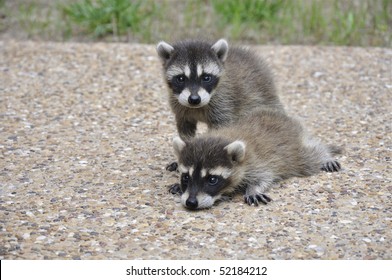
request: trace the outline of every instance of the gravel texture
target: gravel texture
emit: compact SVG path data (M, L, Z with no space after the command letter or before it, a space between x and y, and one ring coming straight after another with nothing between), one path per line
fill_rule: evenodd
M167 95L154 45L110 44L47 43L0 41L0 259L392 259L392 184L391 180L392 130L392 50L374 48L261 46L255 49L267 59L274 71L282 100L290 114L300 117L308 128L328 142L342 145L346 150L340 158L343 172L286 180L268 193L275 200L267 206L251 207L243 203L241 195L208 210L189 212L181 206L179 198L168 193L168 185L177 182L177 175L164 171L164 166L175 158L170 143L176 134L173 116L168 107Z

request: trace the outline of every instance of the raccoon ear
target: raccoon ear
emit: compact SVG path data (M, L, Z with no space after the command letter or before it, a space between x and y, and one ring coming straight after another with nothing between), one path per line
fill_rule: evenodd
M226 150L232 161L239 163L240 163L244 160L246 147L245 143L241 141L237 140L228 145L224 148Z
M156 49L159 56L162 61L165 62L170 58L170 56L174 49L171 45L163 41L162 41L158 43Z
M178 159L180 156L181 151L185 148L186 144L180 137L175 137L173 140L173 145L174 151Z
M211 47L217 55L219 59L223 62L226 60L228 52L228 44L226 40L224 39L220 39Z

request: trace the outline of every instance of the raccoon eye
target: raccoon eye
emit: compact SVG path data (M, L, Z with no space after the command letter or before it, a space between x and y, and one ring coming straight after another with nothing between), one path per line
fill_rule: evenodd
M209 176L208 180L208 184L211 186L215 186L219 181L218 177L214 176Z
M179 76L175 76L177 77L175 78L177 83L179 84L183 84L184 83L186 78L185 79L185 75L177 75Z
M212 76L208 74L203 74L202 77L202 81L206 83L210 83L212 80Z
M187 174L182 174L181 179L183 184L184 183L185 184L189 182L190 176Z

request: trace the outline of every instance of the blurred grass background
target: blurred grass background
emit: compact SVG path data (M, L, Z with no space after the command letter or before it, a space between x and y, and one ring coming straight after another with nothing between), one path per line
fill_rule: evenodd
M93 41L155 43L160 40L172 41L189 37L226 38L232 41L254 44L292 44L368 46L392 47L392 0L239 0L163 0L159 1L145 0L0 0L0 39L68 41Z

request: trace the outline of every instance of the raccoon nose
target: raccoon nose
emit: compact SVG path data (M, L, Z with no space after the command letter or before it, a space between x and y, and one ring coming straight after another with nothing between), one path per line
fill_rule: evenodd
M196 95L190 95L188 99L189 104L194 105L198 105L201 101L201 100L200 96Z
M188 198L186 201L186 206L191 209L196 209L198 205L198 202L196 198Z

